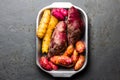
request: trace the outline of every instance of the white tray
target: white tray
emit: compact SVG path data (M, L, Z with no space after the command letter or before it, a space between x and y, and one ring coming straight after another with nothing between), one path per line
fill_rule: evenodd
M77 70L79 71L75 71L72 69L61 69L54 71L48 71L42 68L39 63L39 57L40 57L42 53L40 53L41 51L41 39L40 41L36 35L36 63L40 68L41 69L46 72L53 76L54 77L70 77L75 74L83 70L85 67L87 63L88 57L88 19L86 14L84 10L79 7L78 7L74 5L69 2L55 2L53 3L52 4L41 9L38 14L36 21L36 30L37 30L40 20L42 13L45 9L56 8L71 8L69 7L73 6L79 10L80 10L81 14L82 13L85 24L85 34L84 39L86 47L85 52L85 62L81 69Z

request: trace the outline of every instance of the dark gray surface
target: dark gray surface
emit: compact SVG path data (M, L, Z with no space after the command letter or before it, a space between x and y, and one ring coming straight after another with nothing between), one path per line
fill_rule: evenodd
M0 0L0 80L68 80L68 79L62 78L54 78L42 71L38 68L35 62L35 23L38 11L45 6L50 5L51 3L57 1L55 0L5 0ZM120 0L56 0L59 1L69 1L75 5L80 7L85 10L89 17L89 59L87 67L81 72L76 75L75 75L69 80L120 80L120 28Z

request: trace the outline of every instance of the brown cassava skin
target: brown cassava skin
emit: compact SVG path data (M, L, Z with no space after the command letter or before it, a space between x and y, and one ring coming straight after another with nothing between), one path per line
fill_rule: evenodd
M66 23L64 21L60 21L56 26L56 27L52 35L52 36L49 48L49 56L58 55L62 52L65 51L66 47L67 49L67 41L66 28Z
M67 33L68 44L73 44L73 45L79 40L80 40L81 37L84 31L84 23L80 13L78 10L79 9L74 8L76 7L72 7L68 10L68 14L67 25L67 29L68 35Z

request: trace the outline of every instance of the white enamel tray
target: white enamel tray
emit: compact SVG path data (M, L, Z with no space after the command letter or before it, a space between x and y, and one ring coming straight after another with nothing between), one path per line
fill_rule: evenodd
M46 72L53 76L54 77L70 77L75 74L83 70L85 67L87 63L88 57L88 19L86 14L84 10L79 7L78 7L74 5L69 2L56 2L52 3L52 4L41 9L38 14L36 21L36 30L37 30L40 20L42 13L45 9L56 8L71 8L69 7L73 6L79 10L80 10L80 11L82 14L85 24L85 32L84 39L83 39L85 43L86 47L85 52L85 62L81 69L77 70L79 71L75 71L72 69L65 69L67 68L63 69L59 69L55 71L54 70L52 71L48 71L42 68L39 63L39 59L42 53L41 52L41 39L40 41L36 35L36 63L40 69L41 69Z

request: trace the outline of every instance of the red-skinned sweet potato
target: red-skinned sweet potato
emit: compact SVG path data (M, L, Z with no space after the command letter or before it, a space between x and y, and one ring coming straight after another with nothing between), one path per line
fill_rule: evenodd
M42 68L46 69L44 70L50 70L48 71L53 70L57 70L58 68L58 66L54 64L50 61L49 61L47 57L43 56L39 59L39 62Z
M46 70L52 70L52 66L50 65L49 64L48 58L43 56L39 59L39 62L42 68L44 68Z
M64 20L67 15L68 15L68 11L66 9L62 8L53 8L51 14L52 12L52 15L56 17L56 18L60 20Z
M66 23L64 21L60 21L56 26L56 28L53 33L52 36L49 48L49 56L57 55L64 51L65 51L65 50L67 47L67 41L66 28Z
M84 23L80 13L79 10L74 7L71 7L68 11L68 17L67 22L68 26L67 24L67 29L68 35L67 36L68 40L68 44L73 44L73 45L79 40L80 40L81 37L83 32L84 32Z
M53 70L58 70L58 66L54 64L53 64L50 60L49 63L51 66Z
M62 8L60 8L61 15L62 14L65 18L68 14L68 11L66 9Z

